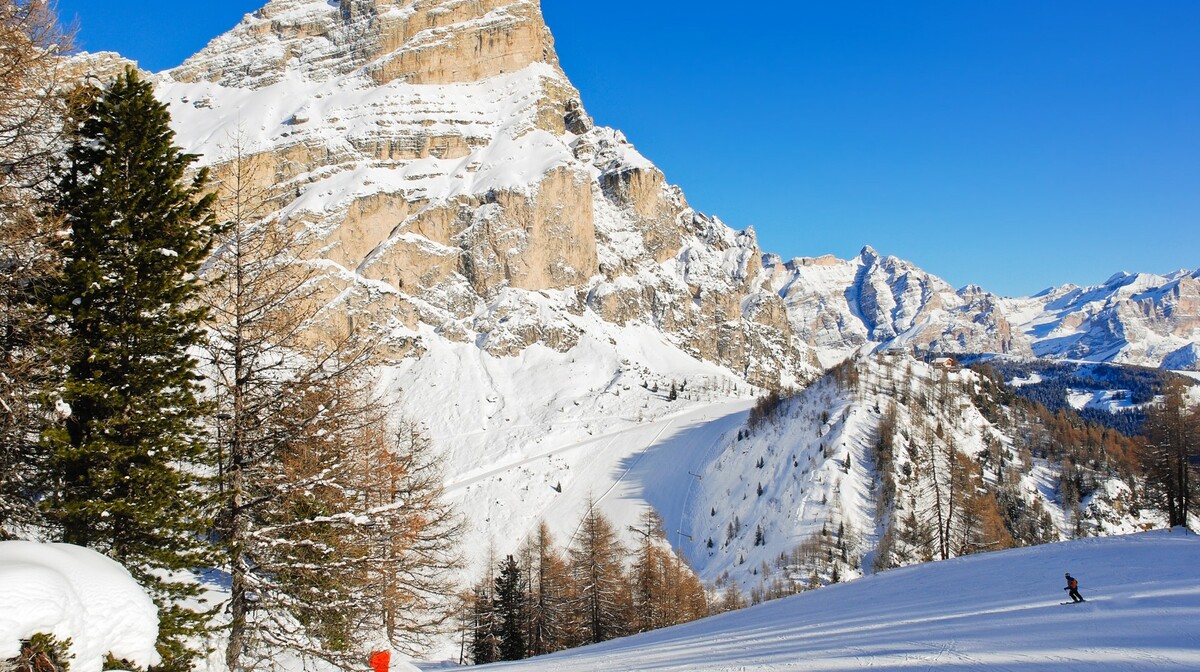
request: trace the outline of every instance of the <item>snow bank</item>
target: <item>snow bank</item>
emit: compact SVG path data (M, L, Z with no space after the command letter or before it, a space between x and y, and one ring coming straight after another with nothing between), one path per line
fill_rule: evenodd
M70 667L73 672L100 672L107 654L145 666L156 664L161 660L154 647L158 632L157 608L125 568L108 558L88 549L67 544L42 544L24 541L0 541L0 660L16 657L20 652L20 642L38 633L50 634L61 640L70 639Z

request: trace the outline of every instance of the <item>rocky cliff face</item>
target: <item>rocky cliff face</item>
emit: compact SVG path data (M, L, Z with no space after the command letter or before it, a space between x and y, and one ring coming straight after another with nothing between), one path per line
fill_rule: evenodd
M845 261L829 256L818 258L802 258L786 263L775 257L770 263L776 270L773 285L787 303L794 328L807 341L817 346L836 350L873 344L892 343L937 351L960 352L1029 352L1014 341L1010 322L1004 315L1003 300L976 287L969 287L956 291L945 281L895 257L883 256L867 246L855 259Z
M1182 271L1166 275L1118 273L1101 285L1089 287L1067 286L1048 291L1027 301L1040 309L1025 331L1036 355L1196 370L1195 354L1200 338L1200 270L1194 272Z
M229 171L234 145L259 166L260 187L271 193L280 218L310 236L330 270L327 279L341 307L405 338L399 356L418 352L428 337L475 343L494 355L511 356L536 343L567 351L579 341L578 317L587 313L617 325L651 325L689 355L721 364L758 385L793 385L816 370L808 346L794 334L782 298L764 286L762 256L752 233L739 234L691 209L683 196L615 130L593 127L576 91L561 70L536 0L275 0L162 79L160 94L170 105L182 145L213 167L218 178Z
M320 81L364 73L379 85L398 80L411 84L445 84L471 82L522 69L533 63L557 64L552 38L541 17L537 0L335 0L327 3L308 0L274 0L229 32L213 41L205 50L172 73L180 81L210 81L229 86L264 88L292 75Z

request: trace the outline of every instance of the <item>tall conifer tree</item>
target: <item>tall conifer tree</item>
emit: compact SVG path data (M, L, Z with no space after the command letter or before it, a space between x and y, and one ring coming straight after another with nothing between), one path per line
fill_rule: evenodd
M534 533L521 547L520 556L529 584L529 619L525 636L527 647L531 656L536 656L557 651L566 647L571 629L570 605L571 601L571 585L566 561L555 547L548 525L542 520Z
M198 398L196 363L188 350L201 342L204 311L198 304L198 269L209 253L213 234L212 197L204 194L206 171L187 176L194 159L174 146L167 108L154 99L152 85L130 68L103 90L95 90L85 104L60 177L55 205L70 231L65 243L63 280L51 303L56 317L64 326L60 348L67 380L58 391L65 418L44 434L57 484L48 505L64 541L97 549L128 566L141 583L153 588L162 620L159 646L165 671L190 669L193 653L183 645L184 636L201 628L201 615L180 606L179 599L195 590L192 582L164 581L164 576L206 564L202 519L203 484L194 466L201 462L206 445L200 421L207 411Z
M611 521L589 503L570 550L570 575L578 590L575 609L579 617L578 644L598 643L627 634L631 608L628 581L624 568L625 550Z
M497 631L500 639L499 652L499 659L505 661L520 660L526 656L526 649L523 628L526 606L526 595L524 581L519 567L514 557L510 554L501 565L500 573L495 581L494 608L497 620Z

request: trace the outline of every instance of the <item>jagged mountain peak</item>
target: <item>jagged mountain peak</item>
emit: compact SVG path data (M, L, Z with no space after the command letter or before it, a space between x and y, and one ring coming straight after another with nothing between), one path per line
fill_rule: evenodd
M475 343L493 355L514 355L537 343L565 352L581 341L581 314L621 326L651 325L688 355L721 363L756 384L794 384L815 371L808 347L792 336L780 298L761 288L764 268L753 230L739 233L691 209L683 195L616 130L593 127L577 92L560 67L536 0L444 0L327 2L323 0L274 0L162 79L159 95L170 104L181 144L213 167L218 179L227 167L233 137L263 165L264 185L277 194L280 219L310 232L330 269L331 295L347 311L370 314L368 321L419 345L398 354L419 353L433 338Z
M518 71L533 63L545 63L557 69L558 60L537 0L272 0L257 12L246 15L238 26L216 39L170 74L179 81L213 81L228 86L266 86L291 77L320 81L352 73L362 73L381 85L398 79L415 84L444 84L476 81L500 74Z

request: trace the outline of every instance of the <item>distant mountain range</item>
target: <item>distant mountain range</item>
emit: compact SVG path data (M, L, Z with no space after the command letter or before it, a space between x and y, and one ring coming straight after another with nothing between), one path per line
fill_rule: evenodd
M887 347L911 347L941 353L996 353L1195 370L1200 339L1200 271L1180 271L1166 275L1117 273L1101 285L1086 287L1067 285L1026 298L1004 298L972 285L958 290L902 259L881 255L868 246L857 257L846 262L830 257L796 259L785 264L773 257L766 263L779 268L772 286L784 297L793 326L807 343L840 351L849 346L877 343Z

